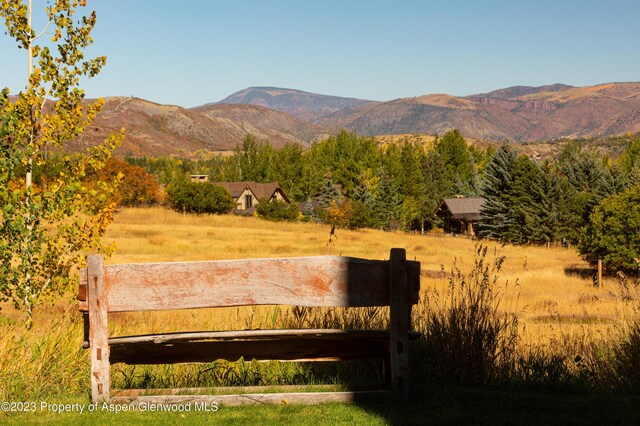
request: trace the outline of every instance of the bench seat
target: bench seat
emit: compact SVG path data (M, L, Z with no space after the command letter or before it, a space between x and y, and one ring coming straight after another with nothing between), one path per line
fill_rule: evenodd
M389 352L389 330L302 329L279 330L206 331L113 337L108 339L111 363L125 363L130 365L211 362L217 360L237 361L241 357L247 360L315 361L324 360L385 359ZM416 340L420 334L413 331L409 333L409 340ZM85 342L83 346L88 349L89 343Z

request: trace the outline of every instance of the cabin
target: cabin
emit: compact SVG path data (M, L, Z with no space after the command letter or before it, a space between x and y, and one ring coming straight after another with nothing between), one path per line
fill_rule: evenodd
M255 211L255 207L262 200L272 201L277 200L290 204L290 200L278 183L258 183L249 181L243 182L213 182L214 185L221 187L227 190L232 197L236 206L236 210L242 213L251 214Z
M456 197L454 198L445 198L436 210L435 215L444 220L444 229L445 233L466 234L471 237L476 235L476 225L480 217L480 212L486 200L482 197Z

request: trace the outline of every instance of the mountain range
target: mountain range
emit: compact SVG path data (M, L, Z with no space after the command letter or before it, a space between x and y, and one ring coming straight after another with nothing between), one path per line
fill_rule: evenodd
M114 130L125 127L128 135L119 152L134 155L154 155L183 154L203 149L214 151L233 149L249 133L276 146L292 141L305 145L343 129L366 135L423 134L442 134L454 128L459 129L465 137L491 141L533 142L563 138L602 137L640 131L640 82L610 83L584 87L556 84L538 87L518 86L496 90L488 93L459 97L442 94L432 94L383 102L316 94L290 89L267 87L251 87L235 93L220 101L189 109L171 105L161 105L140 98L106 97L103 110L81 140L80 145L94 144Z

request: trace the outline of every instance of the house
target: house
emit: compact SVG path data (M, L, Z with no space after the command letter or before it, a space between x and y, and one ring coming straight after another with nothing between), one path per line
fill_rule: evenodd
M474 226L479 219L481 210L486 200L482 197L457 197L455 198L445 198L436 210L435 215L444 220L444 231L448 233L454 233L467 234L473 237L476 233Z
M236 210L250 214L255 210L255 206L261 201L266 200L270 202L274 200L279 200L290 204L290 200L278 183L264 183L246 182L213 182L214 185L222 187L226 189L232 197L236 205Z

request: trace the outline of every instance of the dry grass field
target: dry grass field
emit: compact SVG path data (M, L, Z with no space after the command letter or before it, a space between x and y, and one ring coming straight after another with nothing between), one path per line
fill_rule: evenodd
M421 262L423 271L422 292L441 291L448 285L448 275L454 262L463 270L469 269L473 262L476 242L465 238L440 235L425 235L369 230L338 230L332 245L328 244L329 226L300 223L275 223L252 218L233 216L202 216L184 215L164 209L123 209L116 217L107 238L119 246L109 262L118 263L271 257L305 256L330 254L386 260L391 247L404 247L410 257ZM561 247L507 246L489 243L490 256L502 256L506 258L503 269L499 274L503 295L502 307L506 310L519 314L524 344L546 345L585 339L590 341L608 337L629 312L623 301L619 284L613 279L606 280L603 289L594 288L590 272L575 250ZM202 316L205 321L220 321L217 327L238 327L232 322L241 317L234 308L234 315L213 311L183 313L190 316ZM253 326L268 326L255 322Z
M406 247L408 257L422 262L422 298L445 297L453 265L466 272L473 267L477 241L439 234L425 235L369 230L337 230L337 238L329 245L329 226L304 223L274 223L250 217L185 215L161 208L123 209L118 212L105 239L118 245L108 263L122 263L325 255L330 254L386 260L391 247ZM503 267L499 273L500 310L519 315L520 351L560 351L565 354L617 335L633 311L627 304L620 286L614 279L607 279L603 289L594 288L589 270L573 249L556 247L510 246L488 243L489 257L505 256ZM0 350L11 355L0 358L0 397L84 392L88 387L88 358L81 348L82 326L74 295L70 294L54 304L41 307L36 313L34 330L27 333L21 324L21 315L5 302L0 313ZM260 307L255 309L236 308L114 315L110 322L111 334L124 335L134 333L163 332L211 329L268 328L278 326L290 312L286 308ZM417 313L425 312L423 305Z

